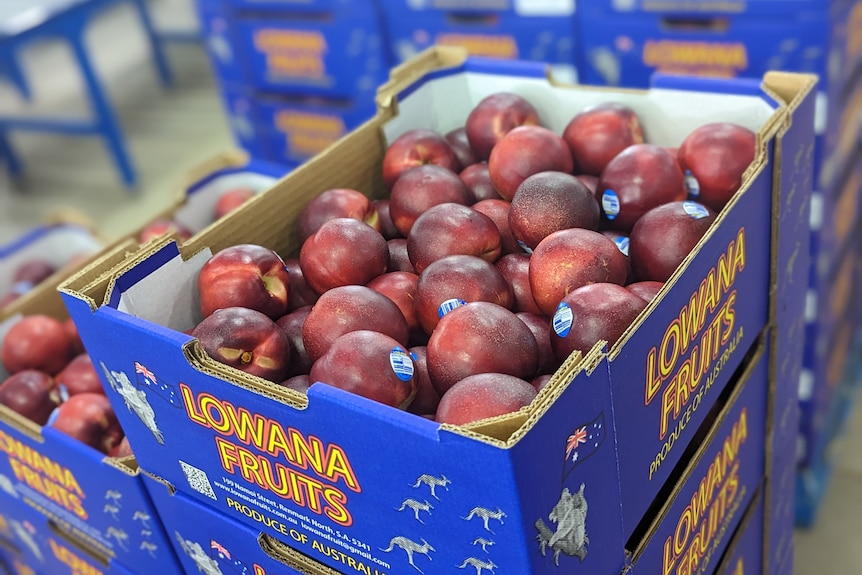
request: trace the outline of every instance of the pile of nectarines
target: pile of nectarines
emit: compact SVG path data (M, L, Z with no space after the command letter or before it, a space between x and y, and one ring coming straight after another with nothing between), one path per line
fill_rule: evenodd
M131 453L129 446L88 354L84 350L72 320L61 321L45 315L28 315L16 322L9 330L0 349L0 358L9 376L0 385L0 403L41 426L48 424L68 435L106 454L113 456L125 456Z
M301 391L317 380L444 423L462 424L515 411L529 404L567 357L575 351L586 352L602 339L614 345L704 234L736 189L756 150L753 132L731 124L710 124L691 132L677 151L648 143L636 112L616 102L590 107L576 114L560 136L540 124L538 111L521 96L501 92L484 99L472 110L464 126L444 135L428 129L409 130L389 144L380 170L390 196L374 201L352 189L329 189L309 202L300 213L297 232L301 247L298 258L284 261L270 249L254 245L233 246L215 254L202 268L198 282L203 320L192 332L213 359Z

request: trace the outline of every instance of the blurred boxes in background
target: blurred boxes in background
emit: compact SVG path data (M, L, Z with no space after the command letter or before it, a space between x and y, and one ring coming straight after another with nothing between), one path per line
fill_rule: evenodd
M536 2L503 0L492 2L478 0L458 2L443 0L420 2L400 0L380 0L383 7L384 17L393 60L397 63L403 62L434 45L465 47L473 56L513 59L548 63L556 79L568 83L575 83L578 77L575 65L577 55L575 9L575 0L563 0Z
M376 88L387 80L390 63L377 5L369 0L350 2L340 0L284 1L197 0L207 48L222 94L227 114L237 143L254 157L292 167L299 165L374 115Z

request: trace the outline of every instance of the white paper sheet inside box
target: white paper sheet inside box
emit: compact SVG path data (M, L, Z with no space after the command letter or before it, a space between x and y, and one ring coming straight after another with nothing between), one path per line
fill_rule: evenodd
M589 106L610 102L616 102L629 106L637 112L649 143L676 148L689 133L698 127L716 121L736 123L756 132L771 118L777 105L764 99L763 95L757 96L711 93L654 88L646 92L587 89L562 89L549 83L545 77L523 78L467 71L443 78L437 77L404 95L399 95L398 115L384 126L385 137L389 143L408 130L421 128L431 129L443 134L463 126L472 109L485 97L498 92L511 92L524 97L538 110L541 124L560 135L574 115L573 111L579 111Z

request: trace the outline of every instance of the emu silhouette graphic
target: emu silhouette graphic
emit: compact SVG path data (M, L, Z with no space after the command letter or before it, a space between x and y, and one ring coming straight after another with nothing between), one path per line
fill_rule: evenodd
M494 569L498 566L491 561L485 561L472 557L470 557L465 559L463 563L458 567L463 569L469 566L475 567L477 575L481 575L482 571L486 570L494 574Z
M415 519L424 525L424 523L420 517L418 512L423 511L428 512L430 516L430 511L434 507L426 500L422 502L412 498L408 498L403 501L397 511L403 511L408 508L413 510Z
M413 485L413 488L417 488L423 484L427 485L430 489L431 496L439 500L436 494L436 487L442 487L448 491L448 485L452 482L442 474L439 478L428 474L421 474Z
M480 517L483 521L484 529L492 533L494 533L489 526L489 520L492 519L499 521L502 525L505 514L500 508L495 511L482 507L474 507L464 519L467 521L471 520L475 517Z
M116 490L108 489L105 494L105 499L113 501L115 505L119 505L119 502L122 497L122 493Z
M416 569L419 573L423 573L421 569L413 563L413 553L419 553L425 555L431 561L431 557L428 551L436 551L423 537L421 545L403 536L396 536L390 540L388 548L381 550L387 553L393 551L395 547L399 547L406 552L408 559L408 563Z
M483 552L487 552L487 547L494 545L494 541L480 537L477 537L472 543L472 545L480 545L483 551Z

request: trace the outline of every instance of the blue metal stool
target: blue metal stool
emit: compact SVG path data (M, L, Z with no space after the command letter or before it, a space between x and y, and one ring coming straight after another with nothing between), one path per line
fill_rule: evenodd
M25 130L80 135L96 135L104 137L125 185L132 190L136 183L136 175L124 143L120 126L92 66L84 44L85 29L92 17L106 8L123 1L133 2L150 44L157 71L163 84L168 86L172 83L171 74L158 36L154 28L145 4L146 0L0 0L0 61L5 65L7 73L25 97L30 93L15 59L17 48L28 42L48 37L65 39L70 45L74 56L79 65L92 106L93 118L89 120L78 120L43 118L24 119L0 116L0 161L6 161L13 176L21 175L22 168L12 149L7 136L10 130Z

